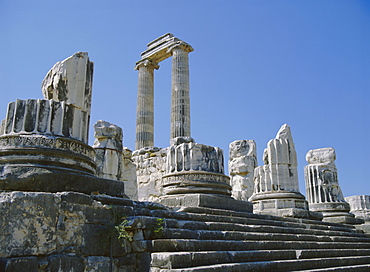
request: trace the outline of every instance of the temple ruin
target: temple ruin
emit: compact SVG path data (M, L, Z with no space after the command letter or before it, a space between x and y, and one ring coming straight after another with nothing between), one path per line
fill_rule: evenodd
M269 141L263 155L263 165L258 165L255 141L242 139L230 143L229 175L225 174L223 149L196 142L191 136L190 113L189 54L193 49L189 44L168 33L148 44L135 66L138 71L138 89L135 151L124 146L122 128L105 120L94 123L95 139L93 146L88 145L90 121L93 69L94 65L86 52L79 52L53 66L42 82L42 99L17 100L9 104L0 128L0 271L15 272L68 272L107 271L112 272L223 271L368 271L370 267L370 195L344 197L339 184L334 148L311 149L306 156L308 164L305 168L306 192L307 200L298 187L297 156L290 127L286 124L281 127L275 138ZM168 147L156 147L154 141L154 71L159 69L159 62L172 57L171 125Z

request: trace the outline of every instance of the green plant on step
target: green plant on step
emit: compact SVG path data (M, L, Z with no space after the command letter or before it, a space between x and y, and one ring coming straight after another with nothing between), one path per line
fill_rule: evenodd
M122 241L122 245L124 244L124 240L130 241L130 243L133 239L132 240L132 235L130 231L131 230L131 226L128 225L129 221L128 220L123 218L124 219L119 225L115 226L115 228L118 233L118 239Z
M153 226L153 237L156 238L161 238L163 236L164 226L164 219L162 218L157 218L156 217L155 222Z

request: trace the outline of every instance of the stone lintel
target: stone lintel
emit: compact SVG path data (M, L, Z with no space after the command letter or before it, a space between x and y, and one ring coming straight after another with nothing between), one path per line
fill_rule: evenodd
M172 39L175 36L171 33L167 33L163 35L148 43L147 46L148 49L151 49L156 47L163 43L164 43Z
M203 194L185 194L183 195L163 196L160 200L160 204L171 207L179 209L186 207L199 207L229 210L252 213L253 209L252 203L244 201L234 199L230 197L217 195Z
M164 35L161 37L148 44L148 49L140 54L142 59L146 59L154 61L158 63L172 56L171 50L167 50L173 47L174 46L182 44L187 46L189 48L188 51L189 52L193 51L193 48L189 45L181 40L177 38L173 37L171 33L172 36L166 35Z

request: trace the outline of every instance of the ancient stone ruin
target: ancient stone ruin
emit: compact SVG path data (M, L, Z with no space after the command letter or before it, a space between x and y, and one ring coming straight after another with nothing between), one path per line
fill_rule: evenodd
M194 50L190 45L168 33L149 43L135 67L139 74L136 126L136 144L134 152L124 146L122 128L107 121L99 120L94 124L95 138L93 146L88 146L88 133L90 120L93 66L86 53L80 52L54 65L42 83L43 99L32 99L10 102L0 130L0 271L59 272L116 271L138 272L195 271L368 271L370 267L369 195L355 196L344 199L338 182L334 148L312 150L306 155L309 165L305 167L307 200L298 188L297 159L290 127L284 124L273 140L269 141L263 157L264 165L258 166L255 141L251 140L238 140L230 143L229 176L225 174L223 152L220 148L198 143L190 135L190 94L188 54ZM154 71L162 60L172 57L171 128L168 147L161 148L154 145Z
M235 199L247 201L251 197L253 193L254 183L254 170L257 166L256 144L254 140L238 140L233 142L229 146L229 165L228 163L232 187L232 195Z
M319 149L311 150L306 154L306 159L309 165L305 166L305 173L307 197L309 202L310 210L322 212L325 221L332 222L352 224L359 224L364 222L360 219L357 219L353 214L349 213L350 209L350 205L345 200L338 182L338 178L336 166L334 162L336 158L335 150L332 148L323 148Z

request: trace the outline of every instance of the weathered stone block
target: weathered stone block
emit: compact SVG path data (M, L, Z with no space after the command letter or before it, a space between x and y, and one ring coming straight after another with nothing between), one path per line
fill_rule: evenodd
M35 257L21 257L17 258L5 259L0 259L0 271L7 272L19 272L23 271L32 272L38 272L39 270L38 259Z
M85 263L86 263L84 272L85 271L92 272L101 272L105 271L118 272L118 268L117 266L118 260L112 259L108 257L98 256L90 256L86 258L85 259Z
M63 255L53 255L48 258L49 265L48 265L46 270L47 272L64 271L83 272L85 271L84 267L85 267L83 258L69 256Z
M252 203L233 199L233 198L225 196L214 195L206 194L184 194L186 195L181 195L165 196L161 198L160 203L167 206L180 208L183 207L204 207L220 209L229 210L248 212L252 212Z
M85 224L82 228L82 241L81 250L82 254L89 256L121 256L131 251L130 244L122 240L118 239L118 233L114 225L105 225Z
M232 195L235 199L247 201L253 193L254 185L254 170L257 166L256 149L256 143L252 140L238 140L230 143L229 147L230 151L229 162L230 184L232 187Z

